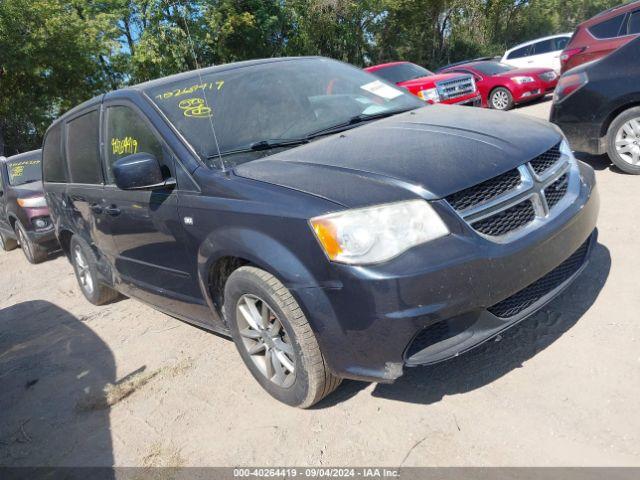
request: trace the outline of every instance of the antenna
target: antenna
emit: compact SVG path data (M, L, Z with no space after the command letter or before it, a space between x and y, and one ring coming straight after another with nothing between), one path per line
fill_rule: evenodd
M196 70L200 84L204 83L202 79L201 70L198 61L194 46L194 43L190 34L187 17L180 9L176 3L170 2L182 17L184 22L189 44L196 68ZM213 122L213 116L209 115L209 120L221 168L224 173L226 171L225 164L221 154L219 144ZM202 94L206 106L213 114L213 109L209 106L206 94ZM177 0L178 4L183 7L184 7L181 0Z

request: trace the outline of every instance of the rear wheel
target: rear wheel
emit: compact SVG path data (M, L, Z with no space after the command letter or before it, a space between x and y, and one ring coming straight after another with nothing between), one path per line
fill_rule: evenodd
M15 228L17 238L25 256L30 264L37 264L46 260L48 256L48 251L44 248L36 243L32 242L27 233L23 225L18 221L16 221Z
M640 107L636 107L625 111L616 118L610 125L607 137L607 151L611 160L615 165L626 173L635 174L640 174Z
M9 251L13 250L17 248L18 244L16 240L11 238L7 238L4 233L0 231L0 250L5 251Z
M268 393L285 404L302 408L310 407L335 390L342 380L333 375L327 367L314 333L301 309L291 294L278 279L266 272L254 267L241 267L232 273L225 285L224 310L235 344L243 360L255 378Z
M504 111L509 110L514 106L513 96L509 90L503 87L498 87L491 92L489 99L489 104L492 109L500 110Z
M103 305L112 301L116 300L119 296L118 292L105 285L100 283L97 271L97 260L91 248L82 240L75 236L71 238L70 248L72 265L73 265L77 280L82 292L89 302L95 305Z

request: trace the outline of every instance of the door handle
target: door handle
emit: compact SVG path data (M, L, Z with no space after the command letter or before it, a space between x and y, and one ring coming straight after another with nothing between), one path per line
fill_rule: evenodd
M104 210L108 215L115 216L119 215L121 212L121 210L114 205L107 207Z
M101 214L103 211L103 207L99 204L91 204L90 207L91 211L96 214Z

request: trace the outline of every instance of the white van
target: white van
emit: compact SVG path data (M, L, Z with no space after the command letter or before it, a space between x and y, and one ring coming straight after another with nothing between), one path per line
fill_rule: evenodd
M553 68L558 74L561 68L560 59L560 54L571 38L572 33L563 33L534 40L518 45L508 50L503 56L501 62L519 68L539 67L540 68Z

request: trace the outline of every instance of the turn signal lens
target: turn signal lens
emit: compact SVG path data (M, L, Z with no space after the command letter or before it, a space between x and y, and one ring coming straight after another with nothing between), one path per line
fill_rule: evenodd
M44 196L36 196L38 197L21 198L17 199L18 205L24 208L41 208L48 207Z
M435 210L424 199L407 201L339 212L313 218L310 222L314 232L327 257L332 261L353 264L368 264L386 261L399 255L414 246L448 235L449 230Z

